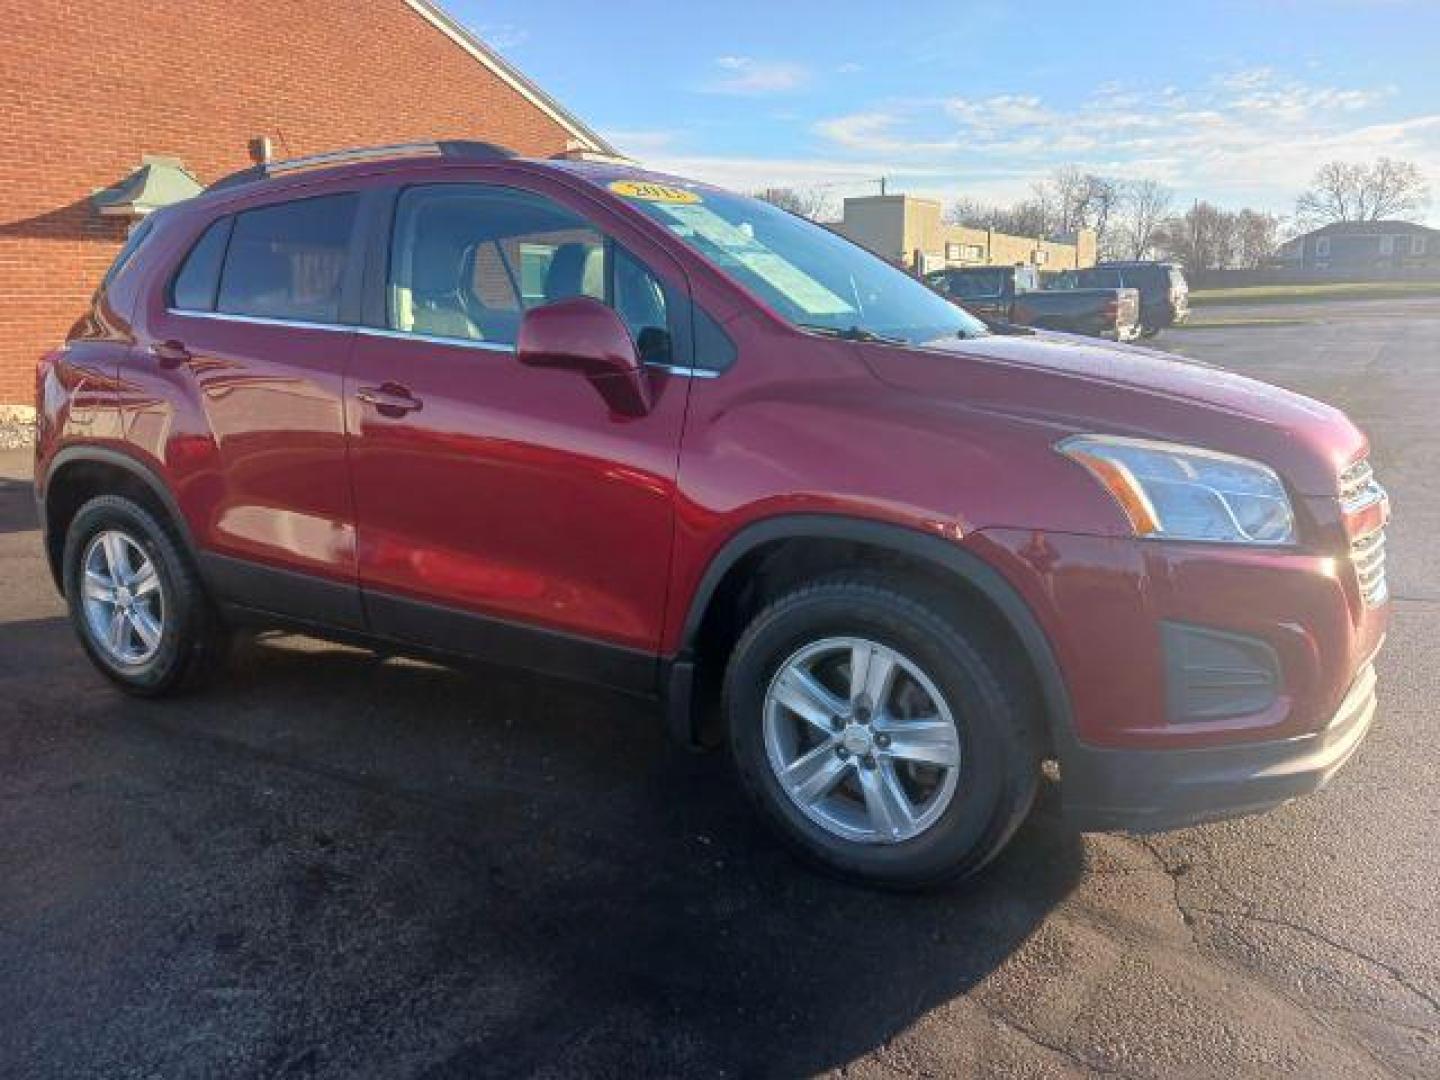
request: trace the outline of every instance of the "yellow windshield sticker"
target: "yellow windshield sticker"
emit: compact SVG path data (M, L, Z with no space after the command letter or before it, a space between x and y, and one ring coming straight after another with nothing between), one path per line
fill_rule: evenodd
M609 190L622 197L662 203L683 204L693 204L701 202L700 196L695 192L682 188L651 182L629 181L614 181L609 184Z

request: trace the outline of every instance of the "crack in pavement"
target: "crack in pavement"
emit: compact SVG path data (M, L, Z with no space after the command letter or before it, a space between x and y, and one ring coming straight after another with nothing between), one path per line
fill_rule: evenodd
M1034 1045L1063 1058L1089 1072L1107 1076L1132 1077L1140 1075L1097 1064L1078 1052L1061 1043L1051 1042L1027 1025L1022 1024L982 1001L972 998L973 1003L996 1023L1017 1034Z
M1309 926L1282 918L1258 914L1250 910L1240 911L1198 907L1188 909L1191 915L1201 915L1217 919L1237 919L1249 922L1283 928L1313 939L1387 973L1393 981L1426 1003L1432 1012L1440 1013L1440 1000L1423 988L1415 984L1408 975L1395 966L1339 941Z
M1256 913L1245 900L1222 886L1219 891L1241 906L1241 911L1187 905L1181 895L1180 876L1189 869L1189 863L1174 869L1151 840L1143 836L1130 835L1126 838L1132 840L1153 858L1160 872L1172 881L1174 906L1188 929L1192 947L1200 954L1204 944L1195 932L1198 917L1216 920L1237 920L1285 929L1319 942L1385 973L1397 985L1427 1004L1432 1012L1440 1013L1440 1000L1416 983L1396 966L1339 941L1320 931L1295 921ZM1317 1019L1320 1014L1335 1016L1333 1011L1295 997L1287 986L1265 972L1230 958L1222 958L1221 963L1247 979L1262 984L1295 1007L1301 1015ZM1364 1039L1351 1032L1343 1041L1386 1073L1394 1071L1387 1063L1379 1059ZM1430 1035L1433 1031L1421 1030L1421 1034ZM1401 1025L1410 1030L1418 1030L1409 1025Z
M1173 882L1175 906L1189 929L1192 942L1199 946L1194 927L1195 916L1205 916L1216 920L1235 919L1286 929L1317 941L1386 973L1397 984L1426 1003L1432 1012L1440 1013L1440 998L1415 983L1412 978L1396 966L1336 939L1317 929L1295 921L1256 913L1246 900L1222 888L1223 892L1242 907L1236 910L1186 905L1181 896L1179 875L1184 872L1172 869L1162 854L1149 839L1137 836L1132 838L1148 851L1162 871Z

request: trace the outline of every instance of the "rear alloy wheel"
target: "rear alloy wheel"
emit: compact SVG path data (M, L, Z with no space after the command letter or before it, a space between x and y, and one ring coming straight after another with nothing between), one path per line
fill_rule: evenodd
M115 664L127 667L145 664L154 658L161 645L165 619L165 598L158 571L137 540L119 529L108 529L94 535L83 557L82 600L92 642Z
M1038 784L1039 756L1028 687L1019 682L991 626L878 575L847 575L809 583L775 600L755 617L735 646L725 677L725 708L733 756L742 782L762 813L801 854L831 871L872 884L901 888L924 887L973 874L1000 851L1028 812Z
M88 655L98 669L128 692L145 696L163 695L193 685L215 671L226 652L227 634L202 586L188 553L170 530L149 508L121 495L101 495L81 505L68 527L63 560L64 590L73 624Z

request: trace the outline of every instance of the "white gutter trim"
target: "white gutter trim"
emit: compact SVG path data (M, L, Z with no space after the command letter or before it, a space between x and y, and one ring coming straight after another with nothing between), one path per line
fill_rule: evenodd
M615 150L548 97L506 62L493 54L460 24L430 0L403 0L409 7L490 71L504 83L565 130L586 149L607 154L616 154Z

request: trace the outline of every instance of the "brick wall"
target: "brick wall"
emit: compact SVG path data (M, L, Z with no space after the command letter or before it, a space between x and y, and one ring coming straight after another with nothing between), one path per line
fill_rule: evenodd
M203 184L248 164L248 140L268 134L280 158L347 146L450 137L490 139L531 155L563 150L569 134L403 2L386 0L0 0L0 404L31 401L35 359L63 338L124 239L126 223L97 217L87 201L92 192L128 176L146 153L178 155Z

